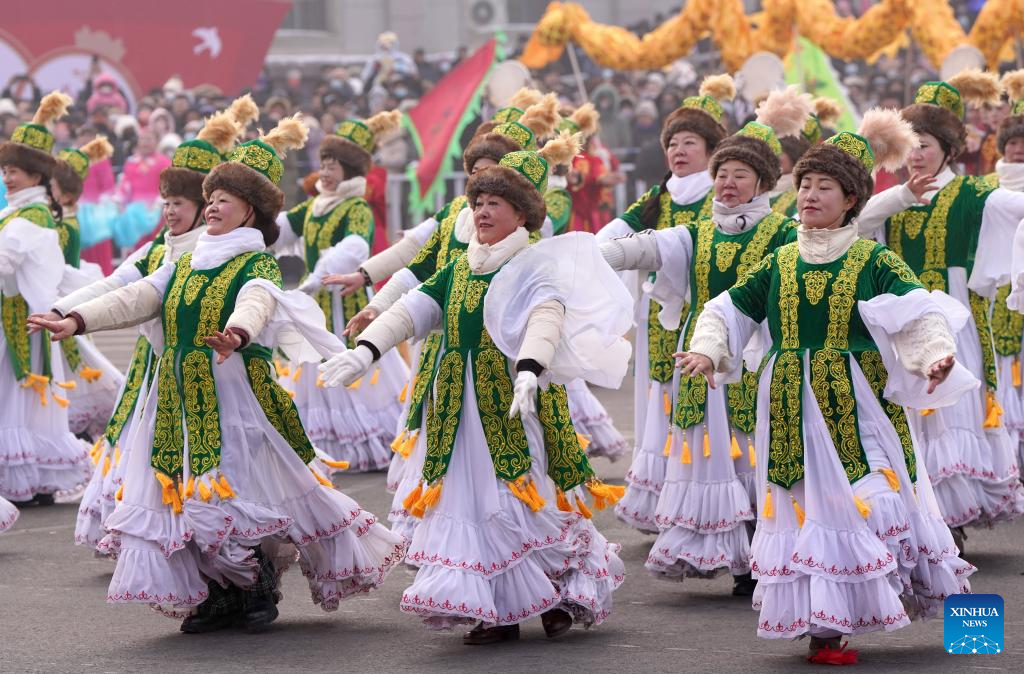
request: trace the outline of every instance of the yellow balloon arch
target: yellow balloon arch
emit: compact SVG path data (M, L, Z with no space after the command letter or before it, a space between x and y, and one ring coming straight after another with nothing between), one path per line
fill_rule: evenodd
M796 35L803 35L831 56L845 60L866 60L902 39L906 30L936 69L953 49L966 43L982 51L990 67L996 68L1004 49L1024 28L1024 0L990 0L986 2L969 34L960 27L947 0L882 0L858 18L838 17L832 0L764 0L761 12L748 16L744 13L742 0L689 0L680 12L640 38L622 27L595 23L578 3L552 1L537 25L519 60L531 68L540 68L558 59L569 41L580 46L598 65L618 70L660 68L688 54L702 37L710 33L728 70L734 73L754 52L767 51L783 57L790 51Z

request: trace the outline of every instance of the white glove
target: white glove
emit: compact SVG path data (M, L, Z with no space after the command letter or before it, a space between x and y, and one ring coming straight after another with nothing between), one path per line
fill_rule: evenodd
M350 385L366 374L373 362L373 355L371 350L363 345L359 345L355 349L347 350L335 355L327 361L319 365L318 369L322 376L325 386L334 387L340 385Z
M538 381L537 377L533 372L527 371L522 371L518 373L514 386L513 400L509 412L509 418L522 417L525 413L536 414L536 396L538 388Z

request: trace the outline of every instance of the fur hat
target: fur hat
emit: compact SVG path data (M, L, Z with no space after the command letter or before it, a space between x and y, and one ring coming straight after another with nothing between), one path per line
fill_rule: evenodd
M728 134L722 120L724 116L721 101L734 99L736 92L734 83L730 75L716 75L705 78L701 85L699 95L686 98L681 107L669 114L662 127L661 136L662 147L666 150L673 135L682 131L689 131L695 133L706 140L708 152L713 152L717 146Z
M0 144L0 165L14 165L30 173L38 173L48 180L55 164L55 158L51 155L55 139L48 125L66 114L68 108L73 102L71 96L55 91L43 97L31 122L19 125L14 131L10 140Z
M518 150L505 155L497 166L491 166L470 176L467 185L467 196L472 204L480 193L494 194L503 198L525 215L525 229L531 232L539 230L543 224L546 213L546 205L543 197L552 166L570 163L580 149L582 142L581 135L562 131L559 136L549 141L540 151Z
M1014 137L1024 137L1024 70L1016 70L1005 74L1001 82L1008 95L1011 108L1010 115L1003 119L999 125L997 137L997 146L1000 154L1005 154L1005 145Z
M847 223L858 214L871 196L873 191L872 172L876 167L894 171L902 166L909 154L919 142L911 124L902 117L902 113L876 108L865 113L857 133L842 132L810 148L796 165L793 172L795 185L799 185L803 176L809 173L822 173L835 179L842 187L844 194L854 196L857 200L847 215Z
M78 149L71 148L63 150L59 153L51 176L56 180L62 192L76 201L80 195L91 164L113 155L113 148L105 136L99 135Z
M205 178L202 185L204 199L208 201L215 190L222 189L244 200L254 208L254 226L261 231L266 245L273 245L280 233L275 219L283 206L284 195L278 186L283 173L281 158L287 150L302 148L308 137L308 129L301 121L301 113L293 117L282 119L275 129L257 139L238 146L232 153L229 160L214 167Z
M464 169L467 175L472 174L472 168L480 158L490 158L497 163L508 153L523 149L517 141L501 133L490 132L483 135L474 137L470 142L463 155Z
M765 191L773 189L781 175L781 165L779 159L779 155L775 153L769 144L760 138L745 134L741 131L720 142L709 162L709 170L712 176L716 175L721 165L730 160L736 160L748 165L757 173L761 188ZM750 122L745 128L758 122Z
M234 111L230 109L213 115L207 120L195 139L183 142L177 147L172 157L172 165L160 172L160 193L163 198L178 196L186 198L201 206L205 201L203 191L203 182L207 174L225 159L244 132L244 125L240 123Z
M371 168L373 152L379 139L398 130L401 125L402 113L397 110L379 112L366 120L351 119L343 121L338 127L335 134L324 138L319 151L321 160L330 158L348 167L355 175L345 175L346 179L366 175Z
M932 135L948 148L950 161L956 159L966 147L966 129L963 122L967 103L978 105L999 101L1001 90L997 77L993 74L970 68L954 76L947 82L936 81L923 84L917 91L914 103L900 112L918 134L926 133Z

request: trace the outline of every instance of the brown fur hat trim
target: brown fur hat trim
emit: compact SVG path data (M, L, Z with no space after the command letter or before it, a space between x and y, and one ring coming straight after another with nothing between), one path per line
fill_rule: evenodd
M1024 115L1010 115L1002 120L998 128L997 141L997 147L1000 154L1005 154L1005 149L1006 145L1012 138L1019 137L1024 137Z
M966 146L966 130L963 122L952 112L939 106L930 104L913 104L903 109L900 114L904 119L910 123L914 131L919 134L926 133L935 137L947 144L950 149L950 160L954 160L962 153Z
M517 142L507 136L497 133L487 133L481 136L474 137L467 147L463 155L464 163L464 169L467 175L472 174L472 168L478 159L489 158L498 163L507 153L518 151L523 149Z
M355 175L345 175L345 179L350 179L359 176L366 176L372 166L372 156L356 144L335 134L324 137L319 150L320 159L330 158L352 168L356 172Z
M662 127L661 138L662 147L667 148L672 136L682 131L689 131L695 133L705 139L708 153L712 153L718 145L728 134L724 126L718 122L710 114L695 108L684 108L680 107L668 115Z
M778 139L783 151L794 165L811 146L811 143L801 136L785 136Z
M799 186L803 176L809 173L820 173L830 176L839 183L845 195L853 195L857 201L848 213L847 222L859 213L873 193L874 184L871 174L859 160L835 145L828 143L819 143L809 149L795 165L793 173L795 186Z
M280 232L275 220L284 204L284 193L263 175L239 162L225 162L213 168L202 183L204 200L209 201L210 196L216 189L222 189L242 199L254 207L254 226L263 233L265 243L268 247L276 241Z
M159 179L159 188L161 197L165 198L176 197L183 197L197 204L201 207L205 204L203 189L205 174L185 168L171 166L162 170Z
M496 195L505 199L525 215L526 219L525 228L532 233L540 229L546 215L546 206L542 195L526 177L514 169L504 166L491 166L470 176L467 185L466 192L470 204L474 203L478 195L484 193Z
M738 160L750 166L758 174L762 190L767 191L774 188L781 174L781 166L778 158L767 143L756 138L740 135L733 135L721 142L709 162L709 170L712 176L716 174L720 166L730 160Z
M57 159L52 170L51 178L58 184L65 197L71 198L73 201L77 201L81 194L83 187L83 182L81 178L75 170L68 162L61 159Z
M29 173L38 173L48 180L51 175L56 162L55 157L24 144L7 141L0 144L0 166L11 165L16 166Z

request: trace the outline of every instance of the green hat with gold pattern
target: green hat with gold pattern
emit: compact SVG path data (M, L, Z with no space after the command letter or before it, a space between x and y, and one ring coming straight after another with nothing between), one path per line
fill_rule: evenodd
M721 102L735 97L736 90L733 79L728 74L707 76L700 86L699 95L687 97L681 106L668 115L663 124L660 138L663 148L667 148L671 139L676 134L686 130L702 137L707 145L708 152L713 152L717 146L728 134L724 124L724 109Z
M172 158L172 165L161 171L159 188L162 198L184 197L202 206L204 200L202 186L204 178L215 167L225 161L244 131L244 125L231 110L216 113L206 120L203 127L194 139L184 141L176 148Z
M372 163L372 155L380 138L396 131L401 126L402 114L397 110L379 112L366 120L346 119L339 124L334 135L325 137L321 144L320 151L321 160L332 159L348 167L345 179L366 175L369 171Z
M30 173L37 173L48 178L54 166L55 159L52 155L55 138L49 128L50 124L66 114L68 108L73 101L71 97L56 91L44 96L31 122L20 124L13 132L10 140L0 144L0 165L15 165Z

